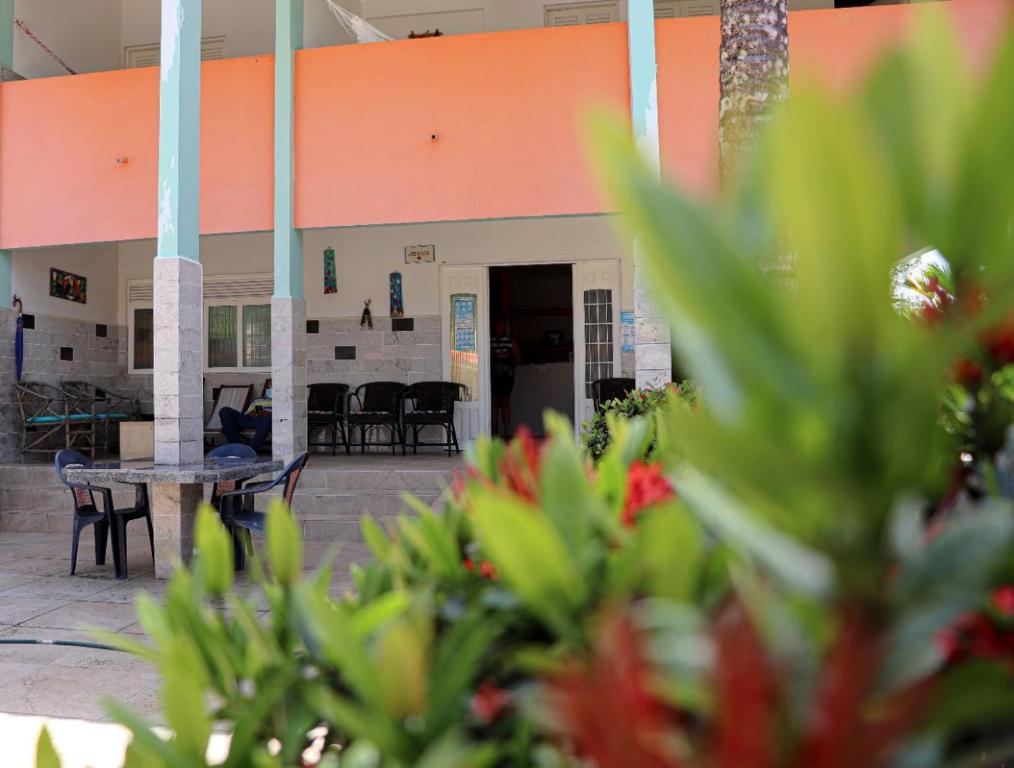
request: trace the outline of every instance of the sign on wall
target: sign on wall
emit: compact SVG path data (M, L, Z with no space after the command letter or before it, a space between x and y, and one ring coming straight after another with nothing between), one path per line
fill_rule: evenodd
M620 316L621 330L622 352L635 352L635 316L633 311L622 311Z
M405 264L418 263L435 262L435 246L431 244L429 245L418 245L406 246L404 250L405 254Z
M453 351L458 352L476 352L475 310L477 298L475 294L455 294L451 296L453 344Z
M55 268L50 268L50 296L80 303L87 303L87 281L86 277L63 271Z

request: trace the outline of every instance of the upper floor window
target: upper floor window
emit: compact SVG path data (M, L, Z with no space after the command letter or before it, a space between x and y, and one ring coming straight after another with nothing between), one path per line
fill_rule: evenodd
M588 24L615 22L620 20L618 4L615 0L593 2L575 3L557 5L550 5L545 8L545 26L550 27L572 26Z

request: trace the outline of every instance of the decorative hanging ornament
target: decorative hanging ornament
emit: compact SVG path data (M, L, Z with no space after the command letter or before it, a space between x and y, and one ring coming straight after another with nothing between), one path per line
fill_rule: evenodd
M371 299L366 299L364 303L364 309L361 318L360 326L365 329L366 328L373 329L372 315L370 309Z
M393 318L400 318L404 316L404 310L402 288L402 276L400 272L392 272L390 275L390 316Z

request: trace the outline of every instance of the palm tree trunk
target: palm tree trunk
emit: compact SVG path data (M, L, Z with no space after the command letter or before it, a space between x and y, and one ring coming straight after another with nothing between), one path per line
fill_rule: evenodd
M719 134L720 172L723 185L733 174L742 155L754 144L771 108L788 96L788 33L786 0L721 0L720 97Z

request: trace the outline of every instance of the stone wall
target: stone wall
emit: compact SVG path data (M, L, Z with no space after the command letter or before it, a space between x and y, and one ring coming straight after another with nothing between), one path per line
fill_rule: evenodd
M125 366L121 367L119 360L119 348L125 331L116 325L105 325L105 336L99 336L97 323L36 314L33 327L24 330L24 359L22 380L57 385L66 380L84 380L101 387L129 391L133 388L124 376ZM11 384L15 381L14 340L16 316L14 312L3 310L0 314L0 428L0 458L7 461L20 459L20 418ZM61 360L61 348L70 348L72 360Z
M386 380L410 383L442 379L442 365L439 316L423 316L413 318L414 327L412 331L391 331L391 318L375 316L372 329L361 329L358 318L337 318L319 319L319 333L307 333L307 353L308 383L334 382L347 384L353 388L369 381ZM335 347L355 347L355 359L336 359Z
M414 331L391 331L391 318L375 317L373 329L360 329L359 318L307 318L318 323L318 333L307 333L307 383L344 383L353 388L368 381L387 380L411 383L442 378L439 316L413 317ZM212 390L224 384L254 384L254 397L260 395L264 382L271 374L267 372L244 372L230 373L205 373L205 414L209 414L213 404ZM118 355L121 384L132 391L140 390L143 410L151 412L152 374L127 374L127 333L123 331ZM355 359L336 359L336 347L344 348L338 353L344 355L350 346L355 348Z

